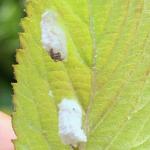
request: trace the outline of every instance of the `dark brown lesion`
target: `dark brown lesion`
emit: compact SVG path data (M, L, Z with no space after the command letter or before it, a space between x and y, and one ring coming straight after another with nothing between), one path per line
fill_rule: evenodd
M53 60L57 62L58 61L62 61L63 59L61 57L61 53L59 52L55 53L53 49L51 48L49 52L50 55Z

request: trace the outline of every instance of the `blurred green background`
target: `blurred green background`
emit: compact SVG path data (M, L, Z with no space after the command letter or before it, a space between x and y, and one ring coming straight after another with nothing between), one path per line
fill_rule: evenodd
M24 10L24 0L0 0L0 110L8 113L12 112L13 108L12 99L13 92L11 84L12 82L16 82L14 77L13 72L12 64L15 64L15 52L18 47L19 49L19 43L18 32L21 32L21 28L19 24L20 22L20 18L24 16L25 15Z

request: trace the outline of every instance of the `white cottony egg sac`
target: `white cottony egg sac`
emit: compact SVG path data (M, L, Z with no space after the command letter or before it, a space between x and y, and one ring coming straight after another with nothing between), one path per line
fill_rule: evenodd
M77 147L78 144L82 142L86 142L87 140L87 138L83 129L82 128L82 111L81 107L76 100L72 99L70 99L64 98L58 106L59 108L59 134L63 143L66 145L70 145L74 147Z
M42 14L41 25L41 36L43 48L46 50L54 61L61 61L65 59L66 59L67 55L66 41L66 37L64 32L61 26L58 24L57 17L56 13L52 11L46 11L46 12Z

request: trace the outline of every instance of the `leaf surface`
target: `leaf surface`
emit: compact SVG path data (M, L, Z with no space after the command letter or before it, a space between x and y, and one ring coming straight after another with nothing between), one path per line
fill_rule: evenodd
M33 0L27 2L27 10L28 16L22 20L22 26L25 32L20 34L21 49L17 51L17 58L18 64L14 66L17 83L13 84L15 93L14 98L14 102L16 106L16 110L13 120L18 139L15 143L18 150L24 150L28 149L37 150L66 150L70 148L62 144L58 134L58 114L57 105L64 97L71 98L77 98L84 110L84 128L88 136L88 143L79 145L79 149L84 150L150 150L150 122L149 118L150 108L150 79L149 75L150 71L150 27L150 0L82 0L78 1L72 0ZM54 62L48 55L42 47L41 40L41 27L40 29L41 15L47 10L55 10L67 36L67 42L68 56L67 61L61 62ZM52 97L49 93L52 93Z

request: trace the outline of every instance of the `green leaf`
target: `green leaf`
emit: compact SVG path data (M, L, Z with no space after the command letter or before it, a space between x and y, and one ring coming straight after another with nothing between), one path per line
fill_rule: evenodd
M17 83L13 85L15 93L14 98L16 109L13 122L18 139L15 143L17 150L66 150L70 147L62 144L58 134L58 115L57 104L61 101L63 97L77 97L85 112L84 119L84 128L88 136L88 140L86 144L81 144L78 149L83 150L150 150L150 144L150 79L149 75L150 71L150 15L150 0L82 0L78 1L74 0L33 0L28 2L27 7L28 17L24 18L22 22L24 33L20 33L21 49L17 51L17 60L19 64L14 66ZM56 12L67 36L68 57L66 62L54 62L48 55L42 47L41 40L41 27L40 29L41 16L45 11L53 9ZM48 95L49 91L52 91L53 97Z

